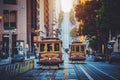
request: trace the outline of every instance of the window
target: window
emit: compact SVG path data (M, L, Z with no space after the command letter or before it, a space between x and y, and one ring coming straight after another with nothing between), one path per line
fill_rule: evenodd
M3 40L3 49L2 50L7 54L9 54L9 35L7 34L3 34L2 38Z
M52 44L50 43L48 44L47 45L47 51L52 51Z
M17 0L3 0L3 3L6 4L17 4Z
M75 50L74 46L71 46L71 51L74 52Z
M55 51L59 51L59 43L55 43L54 45L54 49Z
M5 30L11 29L15 29L16 28L17 20L17 11L11 10L13 11L5 10L3 11L4 17L3 15L4 27Z
M79 46L76 46L76 52L79 52Z
M41 53L43 51L45 51L45 44L40 44L40 49Z
M81 46L81 50L83 53L84 49L84 46Z

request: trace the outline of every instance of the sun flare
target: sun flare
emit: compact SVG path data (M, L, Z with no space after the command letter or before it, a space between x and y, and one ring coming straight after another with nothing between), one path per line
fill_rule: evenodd
M62 10L65 12L70 12L70 11L72 7L72 1L70 0L61 0L62 6Z

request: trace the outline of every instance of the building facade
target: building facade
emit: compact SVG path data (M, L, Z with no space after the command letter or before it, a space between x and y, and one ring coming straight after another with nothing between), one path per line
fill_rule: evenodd
M0 9L1 7L0 12L1 19L0 22L0 48L7 54L9 54L10 49L12 53L14 50L12 49L16 46L15 42L18 40L20 40L24 41L25 44L27 41L27 25L26 27L27 23L27 19L26 14L27 16L26 0L21 0L23 1L19 0L0 0Z
M24 48L25 48L27 44L27 48L28 47L30 52L33 52L34 50L34 44L38 42L37 41L41 40L41 38L45 37L49 37L53 35L53 27L55 23L56 17L56 11L55 6L56 2L55 1L57 0L48 1L50 0L0 0L0 34L0 46L1 50L3 48L5 53L8 54L9 54L9 50L11 50L12 54L14 50L12 49L16 47L16 41L23 41L24 43Z

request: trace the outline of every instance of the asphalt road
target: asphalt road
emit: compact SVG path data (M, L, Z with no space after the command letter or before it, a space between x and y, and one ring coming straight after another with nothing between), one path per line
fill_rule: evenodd
M63 57L64 61L64 64L60 66L60 68L58 69L51 67L51 69L41 69L41 67L40 66L36 64L37 60L36 58L35 61L35 67L34 69L24 73L16 76L15 78L14 76L14 80L120 80L120 64L116 63L110 64L107 62L95 62L93 61L93 57L87 57L87 60L84 62L73 62L69 61L68 56L68 54L64 53Z

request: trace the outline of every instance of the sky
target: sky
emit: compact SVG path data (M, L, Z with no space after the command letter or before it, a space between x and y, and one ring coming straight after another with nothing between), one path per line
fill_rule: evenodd
M72 7L72 1L70 0L61 0L62 6L62 10L65 12L70 12L70 11Z

